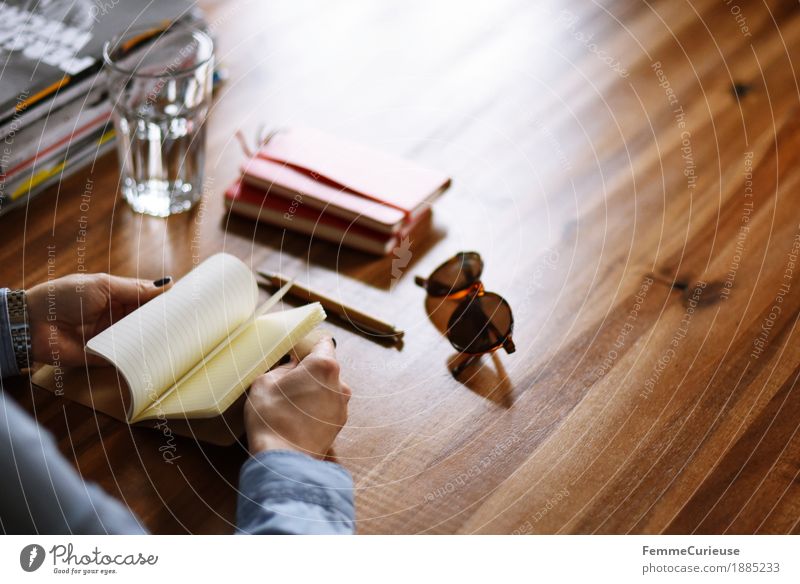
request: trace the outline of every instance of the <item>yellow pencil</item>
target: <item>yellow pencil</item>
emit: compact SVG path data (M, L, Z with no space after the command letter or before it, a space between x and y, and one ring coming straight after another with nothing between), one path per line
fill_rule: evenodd
M398 329L393 325L353 307L344 304L336 300L293 282L288 294L309 302L319 302L325 310L336 315L360 331L380 335L398 340L403 337L404 331ZM264 278L273 286L281 288L291 281L290 279L280 274L259 270L258 274Z

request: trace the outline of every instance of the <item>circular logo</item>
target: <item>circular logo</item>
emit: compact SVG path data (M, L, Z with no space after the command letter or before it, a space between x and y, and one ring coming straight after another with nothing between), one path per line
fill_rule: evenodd
M25 546L20 553L20 564L23 570L27 572L32 572L41 567L45 559L45 551L43 547L37 544L30 544Z

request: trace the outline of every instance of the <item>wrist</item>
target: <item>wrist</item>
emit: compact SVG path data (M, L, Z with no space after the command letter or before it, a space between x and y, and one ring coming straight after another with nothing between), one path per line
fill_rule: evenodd
M6 292L6 305L8 313L9 323L9 331L11 338L12 346L18 370L21 371L30 367L32 349L31 336L31 329L28 314L26 295L25 290L10 290Z
M248 433L248 450L253 455L263 452L278 450L286 450L298 452L303 452L301 449L289 441L273 433Z

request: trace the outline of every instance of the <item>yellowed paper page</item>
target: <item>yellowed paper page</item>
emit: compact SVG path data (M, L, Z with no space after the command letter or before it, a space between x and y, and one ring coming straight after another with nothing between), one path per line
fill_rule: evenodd
M256 377L264 373L325 318L325 312L317 302L306 306L274 313L259 317L244 332L240 334L224 349L207 362L205 366L182 382L163 400L144 411L135 421L183 415L190 418L216 416L226 410L250 385Z
M134 419L233 330L253 313L258 299L257 283L251 270L239 259L228 254L218 254L209 258L179 281L172 289L146 304L87 342L88 350L103 357L116 366L128 384L132 398L127 418Z

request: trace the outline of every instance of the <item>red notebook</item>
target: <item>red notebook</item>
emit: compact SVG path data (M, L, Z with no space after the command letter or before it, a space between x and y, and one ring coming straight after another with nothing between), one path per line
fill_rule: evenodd
M378 255L388 255L404 238L413 234L419 234L430 225L431 210L428 206L418 212L409 223L403 224L402 229L389 234L366 227L355 221L343 219L329 213L298 202L297 200L280 196L273 192L267 194L261 189L237 180L225 193L225 204L230 212L338 244Z
M305 205L384 233L396 233L422 213L426 212L430 205L451 183L446 174L425 168L413 162L307 128L292 128L276 133L242 168L243 181L262 190L288 198L300 195Z

